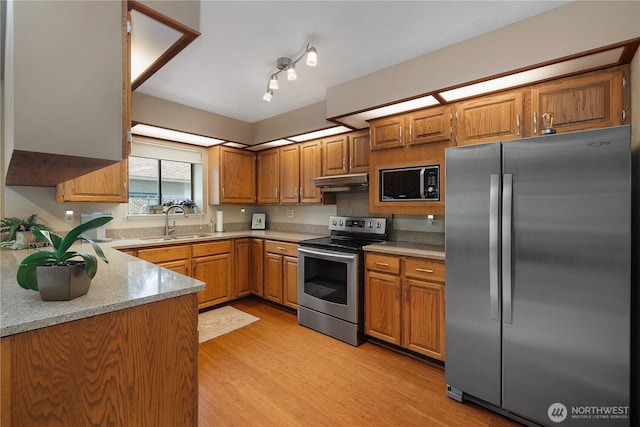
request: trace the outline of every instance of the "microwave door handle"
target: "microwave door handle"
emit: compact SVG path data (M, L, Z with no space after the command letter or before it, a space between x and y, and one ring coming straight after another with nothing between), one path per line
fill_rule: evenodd
M426 199L425 188L424 183L424 179L426 168L421 168L420 171L420 196L422 199Z

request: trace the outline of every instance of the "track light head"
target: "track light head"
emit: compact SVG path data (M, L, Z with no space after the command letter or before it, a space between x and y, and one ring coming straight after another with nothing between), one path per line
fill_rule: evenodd
M271 89L269 89L264 93L263 98L263 100L267 102L270 102L272 98L273 92Z
M312 47L307 50L307 65L313 67L317 65L317 50L314 48L316 47Z
M271 90L275 90L279 89L278 80L277 81L277 76L276 74L272 74L271 79L270 79L268 88Z

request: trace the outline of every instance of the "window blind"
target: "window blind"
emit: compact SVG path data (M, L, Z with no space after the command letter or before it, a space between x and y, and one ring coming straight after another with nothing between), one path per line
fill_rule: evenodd
M130 156L132 156L183 162L195 164L202 164L202 154L201 150L189 148L185 148L138 140L134 137L132 144Z

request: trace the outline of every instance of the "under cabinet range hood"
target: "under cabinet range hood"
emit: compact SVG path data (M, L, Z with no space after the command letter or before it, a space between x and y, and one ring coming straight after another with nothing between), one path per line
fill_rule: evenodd
M349 174L318 177L314 178L314 185L326 192L338 192L361 191L367 191L369 183L368 180L368 173L358 173L354 174Z

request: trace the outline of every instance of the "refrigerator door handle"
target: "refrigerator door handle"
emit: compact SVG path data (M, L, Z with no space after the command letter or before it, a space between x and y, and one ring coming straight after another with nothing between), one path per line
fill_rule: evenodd
M489 219L489 286L490 308L490 319L500 321L499 298L499 238L500 232L499 228L500 204L500 174L491 174L490 179L490 196Z
M503 178L502 209L502 293L503 323L512 324L512 213L513 191L513 179L512 174L504 174Z

